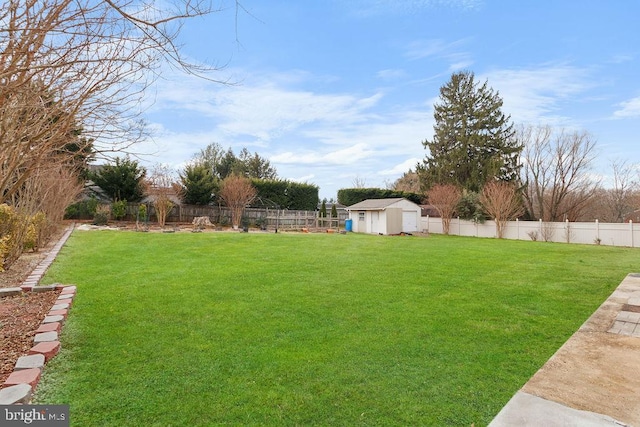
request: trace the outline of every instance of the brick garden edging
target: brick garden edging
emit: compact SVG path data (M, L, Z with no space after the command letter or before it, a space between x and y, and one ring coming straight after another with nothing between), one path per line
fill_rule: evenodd
M34 346L29 350L27 355L19 357L12 372L1 387L0 392L0 405L23 404L28 404L40 379L41 372L45 364L59 352L61 345L58 339L58 335L66 318L77 289L75 285L54 285L47 286L48 290L62 290L60 295L36 332L34 339Z
M34 345L27 354L18 358L13 371L0 387L0 405L23 404L28 404L38 383L45 364L59 352L61 346L58 337L63 324L66 319L77 290L76 285L64 285L58 284L43 286L36 286L53 261L75 227L71 225L65 232L61 238L23 283L20 287L0 289L0 297L20 294L24 292L42 292L60 290L60 294L37 330L34 339Z

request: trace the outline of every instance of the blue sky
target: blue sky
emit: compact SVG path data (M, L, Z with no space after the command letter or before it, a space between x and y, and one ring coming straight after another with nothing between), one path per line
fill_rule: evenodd
M184 23L181 36L182 52L193 61L209 61L225 67L211 77L231 81L235 85L222 85L167 70L154 87L145 117L155 137L137 150L155 155L144 157L146 164L164 163L178 170L208 143L216 142L238 153L243 146L272 161L280 177L319 185L321 197L334 198L339 188L351 187L356 180L384 188L428 154L420 142L433 136L433 104L454 71L469 70L499 93L504 101L503 111L517 124L542 124L590 132L597 141L599 155L593 172L607 178L612 160L621 159L640 164L640 30L640 2L633 0L608 1L576 0L312 0L306 1L244 0L236 22L233 1L227 0L223 11Z

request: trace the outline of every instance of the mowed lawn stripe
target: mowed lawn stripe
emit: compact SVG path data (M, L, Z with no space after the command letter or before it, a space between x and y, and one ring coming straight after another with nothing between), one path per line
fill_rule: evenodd
M485 425L507 401L604 300L629 272L640 270L637 249L435 236L427 238L313 234L193 233L162 234L104 231L74 232L44 281L78 284L78 293L62 337L63 351L47 367L37 393L38 403L70 403L73 425L398 425Z

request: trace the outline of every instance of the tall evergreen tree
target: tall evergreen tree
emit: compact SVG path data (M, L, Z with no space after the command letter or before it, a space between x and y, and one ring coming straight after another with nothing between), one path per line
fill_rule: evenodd
M474 73L467 71L452 74L451 80L440 88L440 99L434 106L434 138L423 142L425 149L429 149L429 154L418 167L425 189L435 184L455 184L462 188L475 192L479 192L486 182L495 178L502 181L514 181L518 179L519 171L519 156L523 147L514 137L514 129L509 117L501 111L503 102L498 93L488 86L486 81L481 85L474 80Z
M326 199L323 199L321 204L320 213L320 217L324 218L327 216Z
M91 179L114 201L118 201L125 200L129 202L139 202L144 196L144 191L143 180L147 174L145 168L139 166L138 162L127 157L125 158L116 158L114 164L108 164L104 166L97 172L91 175Z
M186 204L203 205L207 205L213 201L214 195L218 188L218 183L212 172L210 165L206 162L201 162L187 165L180 177L181 184L183 188L183 199Z
M245 147L240 153L239 160L241 161L244 175L250 178L275 180L277 177L276 169L270 164L269 160L260 156L257 152L251 155Z

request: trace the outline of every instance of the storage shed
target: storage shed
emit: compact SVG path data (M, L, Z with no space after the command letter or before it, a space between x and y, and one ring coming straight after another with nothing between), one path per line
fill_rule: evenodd
M352 221L352 229L354 232L378 234L390 235L395 234L417 232L420 223L421 213L421 207L418 205L404 198L389 198L385 199L368 199L345 208L349 213L349 217Z

